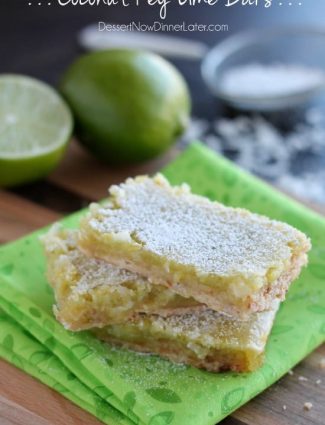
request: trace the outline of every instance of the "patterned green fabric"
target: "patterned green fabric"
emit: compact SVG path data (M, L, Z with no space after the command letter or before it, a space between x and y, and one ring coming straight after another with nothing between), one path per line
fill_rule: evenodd
M26 330L22 327L3 311L0 311L0 341L2 341L0 347L0 356L24 371L65 396L67 398L99 418L104 422L108 424L125 424L130 425L133 423L116 410L106 401L80 382L76 376L45 346L41 344Z
M240 170L231 163L217 156L199 144L194 144L163 171L172 183L188 182L192 187L193 191L230 205L243 207L292 224L309 235L313 244L309 265L289 291L287 299L280 309L268 344L265 365L256 372L241 374L227 373L215 374L180 365L175 365L156 356L142 355L111 347L96 340L87 332L73 333L65 330L54 318L52 312L53 294L44 277L45 262L38 237L45 229L0 248L0 279L1 287L0 306L5 313L1 317L0 343L2 356L55 389L108 424L177 425L213 425L277 380L311 351L325 340L325 221L322 217L275 191L267 185ZM70 227L76 227L82 211L64 219L63 224Z

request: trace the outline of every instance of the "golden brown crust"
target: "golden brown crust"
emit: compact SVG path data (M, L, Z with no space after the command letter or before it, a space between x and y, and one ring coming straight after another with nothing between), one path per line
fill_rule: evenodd
M249 299L249 306L251 310L256 312L261 311L267 310L274 299L277 299L283 301L288 290L291 284L299 275L301 271L301 268L305 266L308 262L308 258L306 254L301 254L301 255L292 259L290 268L286 271L278 278L276 282L268 286L258 293Z

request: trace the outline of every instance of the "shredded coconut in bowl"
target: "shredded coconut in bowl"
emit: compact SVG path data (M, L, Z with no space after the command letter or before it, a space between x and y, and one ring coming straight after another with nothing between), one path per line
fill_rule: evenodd
M325 84L325 73L320 69L308 67L300 65L275 63L266 65L257 63L250 63L252 64L242 65L231 68L225 72L221 78L219 90L224 94L236 98L252 98L257 99L291 96L315 90Z

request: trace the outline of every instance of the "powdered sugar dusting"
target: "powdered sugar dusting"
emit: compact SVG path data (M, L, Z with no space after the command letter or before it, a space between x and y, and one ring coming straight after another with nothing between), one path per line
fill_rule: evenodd
M141 285L149 287L149 282L143 279L143 278L136 274L123 269L120 269L103 261L87 258L86 262L83 255L78 251L72 260L80 273L80 278L78 282L78 287L76 288L78 292L86 292L95 287L105 285L115 286L123 284L128 281L137 282L137 285Z
M248 277L252 274L264 277L270 269L290 260L293 249L306 242L304 235L287 225L238 209L228 208L202 197L192 195L186 186L172 188L161 175L153 179L142 177L128 180L122 185L113 187L110 191L114 208L110 206L93 206L89 221L90 225L99 232L115 234L128 234L134 243L141 245L144 249L164 257L171 261L194 266L201 274L234 275L239 273Z
M252 314L248 321L241 321L221 314L213 310L207 309L198 312L166 317L162 317L155 315L148 315L142 314L130 323L114 325L105 328L103 332L122 341L131 334L135 337L135 342L138 335L142 342L144 340L170 341L172 347L172 341L177 341L196 353L200 357L205 356L210 348L217 349L235 349L263 351L277 310L280 302L274 302L270 311Z
M103 261L86 257L77 247L77 232L65 229L56 225L42 238L47 252L50 256L52 252L56 252L57 261L65 261L68 259L69 263L73 264L78 275L76 282L76 286L72 288L75 293L85 293L94 288L104 285L117 286L129 281L137 282L137 285L141 285L145 288L146 286L150 291L150 285L148 281L137 274L117 267Z
M262 348L265 344L266 338L271 328L276 311L279 303L275 303L271 311L253 314L248 321L241 321L208 309L192 314L175 315L165 318L157 316L142 317L134 326L140 326L142 321L151 321L151 327L165 334L171 335L175 338L184 338L184 334L193 343L201 342L207 347L219 347L222 342L229 347L243 344L248 347Z

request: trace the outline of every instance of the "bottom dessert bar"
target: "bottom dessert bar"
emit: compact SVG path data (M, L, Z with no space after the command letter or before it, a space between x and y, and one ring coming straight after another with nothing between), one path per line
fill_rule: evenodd
M176 313L206 308L190 298L184 298L174 293L166 287L159 285L153 285L146 279L135 273L120 269L103 261L86 257L77 247L77 231L65 229L58 225L54 225L46 235L42 236L42 240L47 258L47 277L53 288L57 304L54 308L57 319L68 329L77 331L95 327L102 327L111 324L125 322L140 312L151 313L156 313L164 316Z
M165 317L142 314L131 322L125 324L113 325L91 331L101 340L139 352L157 354L174 362L181 363L216 372L229 370L239 372L247 372L255 370L262 365L266 343L271 330L278 306L277 302L270 311L253 314L247 322L239 321L210 310Z

